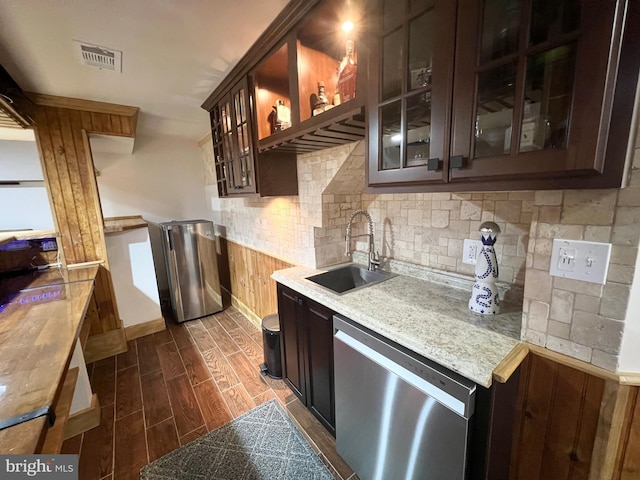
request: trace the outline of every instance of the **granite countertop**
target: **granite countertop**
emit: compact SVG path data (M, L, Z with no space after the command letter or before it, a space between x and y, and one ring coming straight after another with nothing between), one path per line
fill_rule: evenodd
M519 343L522 313L520 305L501 305L501 314L493 316L483 316L469 311L468 304L471 288L467 290L456 288L444 280L438 283L404 275L398 275L380 283L339 295L310 281L305 278L323 271L301 266L273 272L272 278L278 282L407 348L446 367L485 387L491 386L493 371ZM458 278L455 283L460 284Z
M0 391L0 420L7 420L43 407L55 405L90 299L98 266L94 265L88 267L73 269L54 268L26 273L22 276L14 275L1 281L4 301L0 308L0 383L3 387ZM44 421L40 418L0 430L0 450L4 453L34 453L41 447L46 430Z

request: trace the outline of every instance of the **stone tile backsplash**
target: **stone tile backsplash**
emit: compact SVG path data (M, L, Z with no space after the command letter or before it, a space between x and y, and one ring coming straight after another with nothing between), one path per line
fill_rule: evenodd
M463 240L467 238L479 239L478 228L483 221L495 221L503 231L496 245L501 281L524 287L522 339L613 371L617 368L629 297L634 275L640 235L640 174L632 173L629 187L625 189L465 193L365 194L364 141L298 156L299 196L253 199L219 199L221 222L229 239L292 262L318 268L348 261L345 255L345 227L352 213L359 208L369 211L374 223L375 247L385 259L471 276L475 266L462 263ZM613 243L611 262L605 286L548 275L554 237ZM211 141L201 143L208 185L215 185ZM368 247L366 237L354 238L351 247L359 252L359 259ZM353 236L367 232L361 216L353 227ZM640 168L640 150L635 150L633 170Z

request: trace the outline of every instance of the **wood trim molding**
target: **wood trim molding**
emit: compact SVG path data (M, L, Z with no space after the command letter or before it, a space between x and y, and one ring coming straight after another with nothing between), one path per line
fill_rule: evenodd
M85 315L81 329L79 335L79 339L81 347L84 351L90 333L91 327L91 323L97 315L97 311L94 311L89 316L89 310L93 309L95 310L95 298L92 293L92 296L90 300L90 304ZM87 322L87 316L90 319Z
M79 263L71 264L67 265L66 269L76 269L83 268L96 265L98 266L106 264L105 263L105 262L101 260L96 260L98 261L91 261Z
M68 439L96 427L100 424L101 412L101 406L97 394L93 393L90 406L71 415L69 417L64 429L64 440Z
M85 360L87 364L128 351L124 329L116 329L100 334L90 336L87 341L84 352Z
M162 331L166 329L165 319L162 317L146 322L125 327L125 334L127 341L133 340L137 338Z
M555 362L575 369L593 376L607 380L612 380L616 382L620 382L620 376L614 372L609 371L591 364L582 361L559 353L548 349L531 344L526 344L531 352L542 357L552 360Z
M620 459L618 455L618 451L623 432L623 428L627 420L626 416L628 403L631 397L633 387L618 384L616 380L610 380L605 382L605 388L601 405L595 441L592 452L592 461L589 473L589 480L601 480L612 479Z
M234 295L230 294L225 288L224 290L231 295L231 300L232 306L239 310L243 314L253 323L260 329L262 324L262 319L246 305L239 299Z
M525 343L520 343L515 346L497 367L493 370L493 379L500 383L506 383L512 375L529 353L529 348Z
M59 453L63 442L64 436L65 425L68 418L79 370L78 366L67 370L59 399L55 405L56 421L54 425L47 430L45 440L40 453L47 454L55 454Z
M82 99L56 96L31 92L26 92L28 96L35 104L43 106L72 109L76 110L113 115L117 115L134 118L137 118L139 107L115 104Z
M636 386L640 386L640 372L618 372L619 380L620 385Z

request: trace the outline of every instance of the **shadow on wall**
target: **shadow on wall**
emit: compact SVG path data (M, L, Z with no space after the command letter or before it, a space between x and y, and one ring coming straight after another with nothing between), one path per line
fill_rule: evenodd
M152 262L149 241L149 236L146 228L140 228L107 235L106 240L116 299L120 316L124 323L125 327L161 318L160 302L157 289L157 283L151 267Z
M162 305L168 305L170 302L169 289L167 273L167 268L163 248L163 237L162 230L157 223L148 221L149 238L151 246L153 261L157 284L159 297Z

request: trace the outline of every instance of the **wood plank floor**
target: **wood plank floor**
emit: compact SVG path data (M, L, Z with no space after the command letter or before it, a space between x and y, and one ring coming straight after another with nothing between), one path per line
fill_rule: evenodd
M62 452L79 454L79 480L114 480L139 479L139 470L150 462L226 423L267 400L275 398L283 405L301 431L338 480L356 479L351 469L335 452L335 440L301 403L283 381L261 376L258 365L264 361L261 330L234 308L230 307L223 312L201 319L180 324L168 323L168 330L130 341L128 352L88 365L92 386L101 403L101 425L64 442Z

